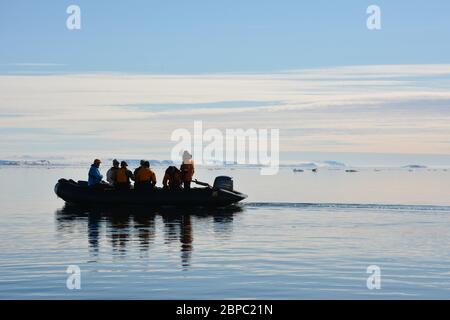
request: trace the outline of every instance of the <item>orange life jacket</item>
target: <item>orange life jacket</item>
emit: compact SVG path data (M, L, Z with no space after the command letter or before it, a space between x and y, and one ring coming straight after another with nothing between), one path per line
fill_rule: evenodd
M181 173L176 167L172 167L175 169L172 171L168 169L166 171L163 180L163 185L166 186L168 185L171 188L177 188L181 186L182 181L181 177Z
M191 182L194 172L194 164L192 163L183 163L180 168L183 182Z
M127 173L127 168L119 168L116 173L116 183L128 183L130 182L129 177Z
M135 182L151 182L155 184L156 184L156 176L153 171L148 168L142 168L138 170L135 177Z

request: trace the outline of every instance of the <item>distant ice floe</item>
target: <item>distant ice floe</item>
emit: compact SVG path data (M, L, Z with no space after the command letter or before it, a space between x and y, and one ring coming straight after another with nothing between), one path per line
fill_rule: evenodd
M328 161L308 162L302 162L295 164L288 165L291 167L294 167L300 169L307 169L328 168L343 168L347 167L347 165L343 163L336 161L326 160Z
M65 158L39 159L34 159L31 157L23 157L19 158L15 158L8 160L0 160L0 166L82 166L89 165L92 160ZM288 164L282 164L281 167L286 167L313 170L311 169L324 168L343 168L347 167L344 163L333 161L319 161L317 162L303 162ZM206 161L204 165L198 164L198 166L215 167L244 168L260 168L262 165L254 164L240 164L236 162ZM178 165L179 163L169 160L157 160L153 159L149 161L151 166L157 167L158 166L165 166ZM139 166L141 159L131 159L123 158L118 161L125 160L129 166ZM103 165L108 165L112 162L113 158L103 159Z
M174 165L174 162L170 160L157 160L151 159L153 160L148 160L150 164L151 167L167 166L171 166ZM139 167L141 159L123 159L126 163L127 161L128 166L133 167ZM113 158L111 158L106 160L107 163L112 163ZM120 161L121 161L121 159L117 159ZM146 160L148 159L144 159L142 160Z
M418 165L415 164L411 165L407 165L402 168L411 169L427 169L428 167L424 165Z
M83 159L79 159L59 157L47 157L44 159L34 158L30 156L22 156L20 157L12 157L9 159L0 159L0 167L85 167L91 164L93 160ZM284 163L280 164L280 168L285 168L297 172L311 171L318 172L322 169L331 170L344 170L347 172L359 172L359 170L367 167L354 167L338 161L330 160L322 161L311 161ZM207 161L203 164L196 164L197 167L204 167L212 170L216 170L226 168L233 170L237 169L252 168L260 168L263 166L256 164L240 164L236 162ZM415 164L411 164L403 166L381 167L372 166L368 167L377 172L385 170L406 169L410 171L419 170L439 170L448 171L448 167L430 167L425 165ZM159 160L154 159L149 160L151 167L160 167L177 166L181 163L170 160ZM136 159L118 158L118 161L125 160L130 167L139 167L141 159ZM103 159L103 166L107 167L111 165L113 158Z
M51 164L49 160L0 160L0 166L50 166Z
M91 160L67 159L63 158L53 159L52 161L45 159L32 159L27 157L27 158L18 159L10 160L0 160L0 166L23 167L74 167L87 166L91 164ZM175 164L170 160L149 160L151 166L155 167L160 166L169 166ZM140 164L140 159L125 159L128 165L133 167L134 166L138 167ZM113 159L112 158L103 161L103 165L107 166L111 164Z

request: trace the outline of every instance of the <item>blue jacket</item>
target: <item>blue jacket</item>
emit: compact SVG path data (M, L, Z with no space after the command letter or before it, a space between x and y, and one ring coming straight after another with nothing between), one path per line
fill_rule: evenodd
M98 168L93 165L91 165L89 172L88 181L88 185L91 186L98 184L102 181L103 177L100 172Z

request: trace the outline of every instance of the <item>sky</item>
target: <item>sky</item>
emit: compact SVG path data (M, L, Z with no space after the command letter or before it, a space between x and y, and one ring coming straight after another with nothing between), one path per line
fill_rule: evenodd
M430 0L426 1L408 0L384 1L377 0L313 1L283 0L210 1L206 0L182 1L140 1L136 0L116 2L98 0L80 1L46 0L42 1L0 0L1 72L44 72L81 72L104 71L159 73L263 72L303 68L350 65L447 63L450 56L450 3L445 0ZM381 8L383 30L370 32L366 27L366 8L375 3ZM66 28L66 7L76 3L81 9L81 29L70 31Z
M361 154L384 154L450 156L450 2L442 0L420 1L263 1L130 1L113 3L109 1L0 1L0 132L4 138L0 142L0 159L30 154L42 157L87 155L111 155L113 151L124 156L143 157L150 149L155 158L167 156L171 132L177 128L192 128L194 120L201 120L210 128L280 128L280 147L286 159L299 159L306 154L339 159L339 154L355 154L349 161L365 158ZM366 28L367 7L373 3L381 8L382 30L371 31ZM67 6L75 4L81 8L81 30L67 30Z

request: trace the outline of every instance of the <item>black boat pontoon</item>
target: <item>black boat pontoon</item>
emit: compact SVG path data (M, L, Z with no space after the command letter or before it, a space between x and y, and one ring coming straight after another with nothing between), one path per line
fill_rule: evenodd
M112 187L101 188L89 187L85 181L80 181L76 182L72 180L60 179L54 188L56 195L68 203L87 205L137 205L160 206L225 206L233 204L245 199L248 196L233 189L233 181L228 177L221 176L216 178L213 186L196 181L193 182L205 186L201 188L192 188L189 190L169 190L162 188L154 188L146 190L137 190L132 188L128 190L119 190Z

